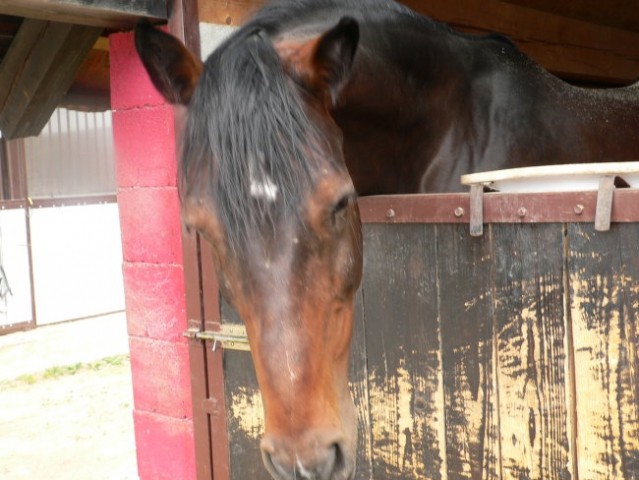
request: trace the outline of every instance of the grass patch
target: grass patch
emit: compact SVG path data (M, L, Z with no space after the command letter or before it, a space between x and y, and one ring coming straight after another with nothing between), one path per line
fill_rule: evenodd
M33 384L37 382L37 376L34 374L26 374L18 377L15 381L17 382L29 384ZM2 383L9 383L6 381Z
M113 367L118 367L129 363L129 355L115 355L92 362L70 364L72 365L56 366L50 367L42 372L22 375L13 380L5 381L0 381L0 390L5 390L9 388L26 384L31 385L41 381L54 379L74 375L82 371L98 371Z
M75 363L77 364L62 366L57 366L51 367L47 369L41 374L44 379L53 379L64 376L71 375L75 375L78 371L82 369L83 363Z

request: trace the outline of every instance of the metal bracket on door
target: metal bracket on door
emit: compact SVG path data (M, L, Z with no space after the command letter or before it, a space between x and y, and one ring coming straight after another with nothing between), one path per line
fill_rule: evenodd
M605 176L600 179L597 199L595 221L595 230L600 231L609 231L611 224L612 210L615 187L615 176Z
M600 178L596 201L595 222L594 226L597 231L606 231L610 230L611 225L616 176L612 175L607 175ZM483 235L484 214L484 183L472 183L470 191L470 235L474 237L478 237ZM519 209L513 212L503 212L509 216L503 218L513 218L512 222L517 222L518 216L520 221L530 213L525 206L520 206ZM575 212L579 216L583 211L583 205L577 205ZM500 221L504 221L499 216Z
M484 220L483 215L483 202L484 184L472 184L470 192L470 235L473 237L481 237L483 234L483 224Z
M189 328L183 335L187 338L194 340L208 341L212 342L212 347L214 351L219 345L227 350L250 351L250 347L244 325L226 323L222 323L217 331L211 331L207 330L203 331L197 328Z

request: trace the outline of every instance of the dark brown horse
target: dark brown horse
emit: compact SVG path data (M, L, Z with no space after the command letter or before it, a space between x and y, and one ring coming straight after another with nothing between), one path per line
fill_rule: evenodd
M459 191L461 174L516 166L629 159L639 148L639 90L634 87L601 91L577 89L550 75L498 35L477 37L458 33L388 0L299 0L274 2L233 35L202 64L172 37L143 24L137 30L137 47L155 86L172 102L188 105L188 119L184 134L179 184L185 222L211 241L223 293L245 321L265 408L266 432L261 445L267 469L275 479L351 479L355 472L356 418L347 377L354 297L362 275L362 242L356 195L395 193Z

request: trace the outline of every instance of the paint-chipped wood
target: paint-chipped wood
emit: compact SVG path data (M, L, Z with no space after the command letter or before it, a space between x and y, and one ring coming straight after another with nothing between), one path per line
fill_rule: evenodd
M441 321L443 378L445 399L447 479L495 480L500 478L499 457L498 395L496 382L493 341L493 303L491 283L492 264L493 260L489 233L479 238L471 238L466 225L442 225L437 227L437 267L439 286L439 308Z
M501 441L501 479L567 480L573 477L570 450L569 410L567 405L565 372L567 357L564 347L565 334L563 304L563 225L551 225L491 226L494 249L494 290L495 338L497 350L497 376Z
M437 306L437 289L435 260L437 256L435 230L433 226L407 225L391 227L372 225L364 228L364 303L366 320L370 409L373 446L373 478L394 479L416 478L439 479L445 478L445 472L443 398Z
M623 446L621 451L622 471L625 477L631 480L639 480L639 223L628 226L618 226L622 268L622 309L621 318L623 325L621 336L624 344L625 356L620 359L619 366L619 401L622 410L620 435Z
M366 327L362 289L357 292L355 299L355 321L351 349L350 375L349 373L351 392L357 410L358 426L357 473L357 479L367 479L372 478L372 438L370 412L370 403L368 387L368 375L366 341Z
M419 223L419 217L400 225L377 223L364 225L365 263L363 286L356 299L356 322L352 348L351 385L360 421L357 480L383 479L398 480L432 479L451 480L639 480L639 223L615 224L614 217L610 232L595 232L592 223L487 224L482 238L471 238L467 224ZM232 479L267 479L258 453L262 427L260 399L248 353L225 353L227 407ZM223 305L224 319L240 321ZM632 210L623 199L614 205ZM379 205L384 212L395 204Z
M611 232L596 232L592 226L569 225L571 312L573 328L576 377L577 437L579 469L580 478L608 480L616 479L635 480L639 478L639 372L637 324L639 317L639 224L613 225Z

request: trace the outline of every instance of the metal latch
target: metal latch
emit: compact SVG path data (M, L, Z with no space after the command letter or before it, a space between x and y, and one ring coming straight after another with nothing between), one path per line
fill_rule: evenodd
M472 184L470 192L470 235L473 237L481 237L483 234L483 198L484 188L483 184Z
M615 176L605 176L600 179L597 199L595 221L595 230L600 231L609 231L611 224L612 210L615 187Z
M227 350L250 351L250 347L244 325L226 323L222 323L217 331L202 331L197 328L189 328L183 335L192 340L211 341L213 350L220 346Z

